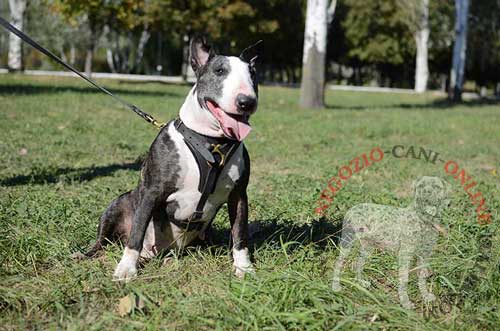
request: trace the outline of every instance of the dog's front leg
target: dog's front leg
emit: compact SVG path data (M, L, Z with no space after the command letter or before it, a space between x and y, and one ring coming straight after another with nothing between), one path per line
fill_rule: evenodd
M116 280L127 280L133 278L137 273L137 264L143 244L146 229L150 221L155 204L157 194L151 190L144 192L141 196L134 215L130 235L122 257L118 265L115 270L113 277Z
M430 271L427 265L426 259L425 259L421 257L419 259L419 266L420 268L418 276L418 286L421 294L425 302L430 302L435 300L435 296L427 289L427 281L426 283L427 278L430 274Z
M233 245L232 250L234 263L233 263L235 270L235 275L241 278L243 277L245 273L253 273L254 271L249 255L248 244L248 201L246 191L244 190L236 190L231 193L228 200L228 208L229 216L232 228L231 230Z
M398 262L399 264L399 282L398 293L401 305L407 309L413 309L414 305L409 299L407 291L410 263L411 265L412 252L405 247L402 247L399 252Z

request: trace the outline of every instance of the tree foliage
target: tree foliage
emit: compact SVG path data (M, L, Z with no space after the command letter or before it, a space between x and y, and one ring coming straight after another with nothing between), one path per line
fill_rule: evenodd
M471 1L470 8L468 43L468 56L467 73L468 77L475 80L481 87L499 81L500 73L500 1L496 0L494 1Z
M220 52L236 55L245 47L261 39L259 60L261 79L297 82L300 75L305 15L305 0L50 0L31 0L27 17L27 32L60 54L68 56L70 47L76 50L76 66L81 66L89 46L95 50L94 65L99 70L110 70L106 56L111 52L117 72L179 74L185 52L186 38L196 33L208 35L215 43ZM367 84L376 79L378 83L406 87L413 87L416 48L414 38L418 0L338 0L334 19L328 30L327 79L346 77L350 83ZM493 86L500 75L500 2L496 0L471 1L469 24L466 76L481 85ZM429 54L430 88L439 87L444 76L449 76L454 34L454 0L431 0L429 10L430 29ZM26 47L25 54L28 66L40 66L49 61ZM5 64L6 50L3 46L1 58ZM5 45L5 33L0 42ZM141 51L141 41L145 46ZM381 79L384 75L390 78Z
M413 38L407 26L407 22L396 4L396 0L374 0L370 1L348 0L345 2L350 9L343 24L350 46L349 55L358 58L360 61L374 63L376 64L381 63L400 64L404 63L406 58L411 57L414 51Z

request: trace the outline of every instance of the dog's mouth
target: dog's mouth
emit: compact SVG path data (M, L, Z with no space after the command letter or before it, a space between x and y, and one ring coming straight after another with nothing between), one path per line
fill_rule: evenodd
M249 115L245 114L240 115L236 114L230 114L225 112L216 102L208 98L204 100L207 108L218 121L226 137L240 141L241 141L248 135L251 130L251 127L249 123Z

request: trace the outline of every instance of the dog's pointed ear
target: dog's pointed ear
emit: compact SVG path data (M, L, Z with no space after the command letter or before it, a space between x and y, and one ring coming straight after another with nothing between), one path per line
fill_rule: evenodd
M190 52L189 61L195 74L198 76L199 69L207 63L211 58L215 56L215 53L212 47L210 46L205 38L200 36L196 36L191 40L190 47Z
M447 180L441 179L445 187L445 195L447 196L451 193L452 189L452 186L446 181Z
M243 61L248 63L251 65L255 65L255 62L258 56L256 54L257 50L257 46L261 44L264 41L260 40L255 43L245 48L240 54L239 58Z
M250 59L249 64L251 68L255 68L256 62L257 58L258 60L258 55L254 56L254 57Z

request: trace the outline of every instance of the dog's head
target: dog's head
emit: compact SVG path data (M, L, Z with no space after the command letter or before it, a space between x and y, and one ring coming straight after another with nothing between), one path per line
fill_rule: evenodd
M424 176L413 182L413 191L414 189L416 207L420 213L422 213L428 217L426 218L432 218L439 217L442 210L450 205L448 197L450 190L449 184L444 180L438 177Z
M204 38L197 37L192 40L190 47L190 63L196 75L196 89L198 101L202 107L211 113L218 121L225 135L229 138L241 141L250 133L249 117L257 111L258 96L257 79L255 63L256 56L248 61L242 56L238 57L218 55L213 50L206 42Z

